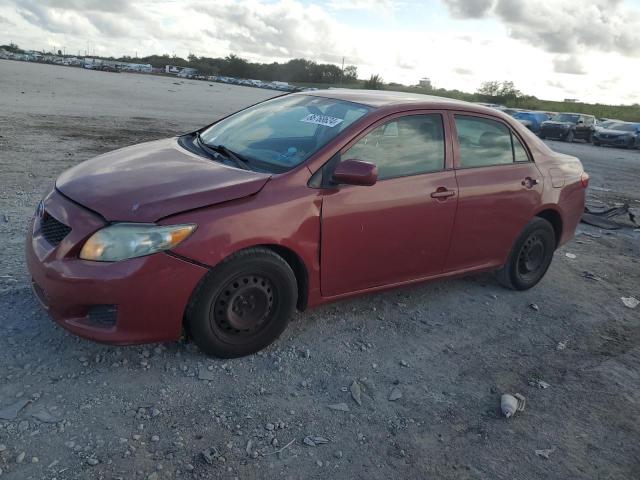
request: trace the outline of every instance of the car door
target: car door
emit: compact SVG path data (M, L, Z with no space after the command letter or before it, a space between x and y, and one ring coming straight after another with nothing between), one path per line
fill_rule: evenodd
M457 211L452 235L451 246L445 268L447 272L499 266L503 264L518 235L533 216L541 201L543 178L518 135L502 120L484 115L453 111L449 116L454 133L454 163L459 192Z
M443 112L426 111L388 117L373 125L347 145L340 153L339 161L354 159L375 163L378 168L378 182L371 186L340 185L324 194L322 202L321 264L321 290L324 297L336 296L379 286L399 283L441 273L448 248L457 203L457 186L452 166L451 135Z

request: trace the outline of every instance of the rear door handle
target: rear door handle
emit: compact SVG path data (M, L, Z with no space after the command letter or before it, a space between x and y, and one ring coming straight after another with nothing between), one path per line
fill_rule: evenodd
M453 190L449 190L443 187L439 187L436 191L431 193L431 197L434 198L441 199L445 199L449 197L453 196L457 193Z
M538 180L531 177L526 177L521 183L522 186L524 186L529 189L538 184Z

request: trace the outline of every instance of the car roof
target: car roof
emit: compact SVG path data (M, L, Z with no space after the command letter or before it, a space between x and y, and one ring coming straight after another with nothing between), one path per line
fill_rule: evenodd
M406 92L373 90L353 89L327 89L310 92L303 92L304 95L312 95L357 103L376 108L392 106L413 106L411 107L423 106L429 108L458 109L471 110L481 112L489 112L494 113L496 109L487 107L477 104L449 98Z

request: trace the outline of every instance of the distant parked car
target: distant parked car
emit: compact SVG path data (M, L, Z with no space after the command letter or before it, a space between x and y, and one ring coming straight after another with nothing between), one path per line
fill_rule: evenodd
M549 120L549 116L546 112L530 111L518 111L512 115L515 119L519 121L534 133L539 133L542 123Z
M254 105L189 134L131 146L96 157L63 173L36 209L26 243L26 257L35 293L57 323L78 335L106 343L125 344L178 340L184 325L204 352L223 357L236 357L256 352L274 341L285 328L296 307L302 309L356 295L446 277L496 269L500 283L515 290L527 290L541 281L554 257L554 251L573 237L583 211L588 177L577 157L555 153L517 121L495 110L460 101L405 93L340 89L286 95Z
M572 143L574 139L583 139L591 143L595 127L595 117L592 115L588 115L576 113L558 113L549 120L542 123L539 134L540 138L558 139Z
M606 127L597 129L593 136L593 144L597 146L605 145L622 147L630 149L640 147L640 123L620 122L608 123Z
M608 128L609 126L614 124L617 123L625 123L625 122L621 120L607 119L598 119L595 126L595 130L594 134L599 130Z

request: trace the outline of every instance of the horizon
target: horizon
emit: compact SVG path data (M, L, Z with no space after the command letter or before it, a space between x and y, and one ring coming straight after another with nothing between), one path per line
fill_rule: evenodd
M640 53L635 47L640 41L640 0L615 1L586 0L580 11L545 0L532 7L523 0L447 0L426 2L389 0L327 1L295 0L223 0L212 6L197 0L151 2L147 0L101 2L97 0L0 0L0 24L5 32L0 38L2 44L14 43L25 49L64 50L67 54L86 53L90 56L143 58L150 55L173 55L186 59L190 53L198 57L221 58L234 54L253 63L282 63L297 58L338 65L357 65L359 79L379 73L385 82L415 85L423 77L430 78L434 87L474 93L484 81L513 81L525 94L552 101L575 98L582 103L630 105L640 102L640 87L628 72L638 71Z

